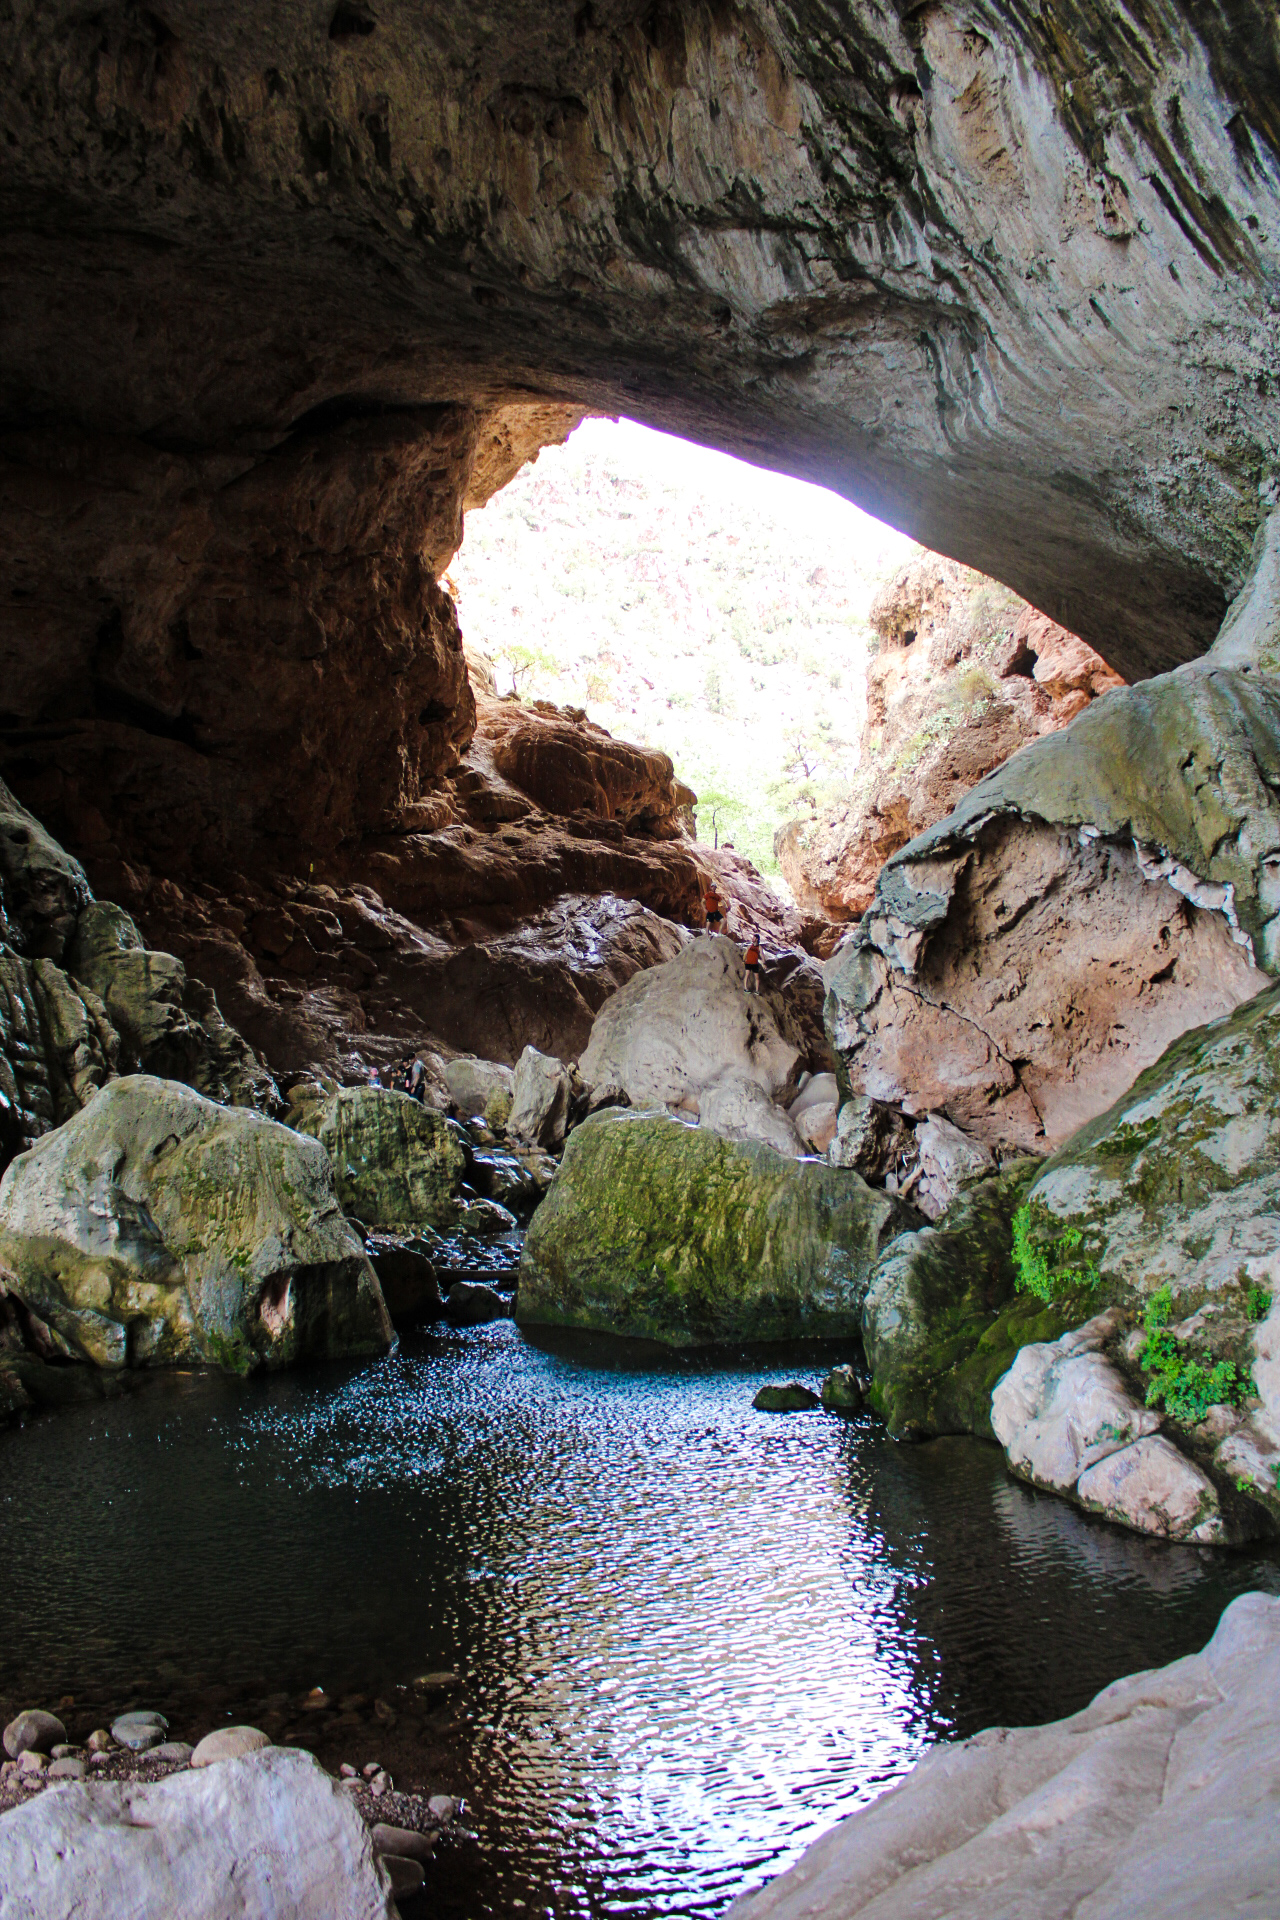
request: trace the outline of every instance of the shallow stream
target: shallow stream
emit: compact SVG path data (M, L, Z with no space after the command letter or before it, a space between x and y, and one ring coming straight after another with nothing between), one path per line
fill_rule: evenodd
M383 1364L246 1382L200 1377L160 1379L141 1393L0 1434L0 1541L5 1577L0 1696L51 1703L64 1694L155 1704L183 1689L232 1703L281 1691L366 1689L406 1708L415 1675L454 1665L465 1678L449 1709L457 1772L472 1837L436 1856L431 1910L440 1916L710 1913L788 1864L817 1833L905 1771L931 1741L1072 1712L1115 1676L1199 1648L1229 1598L1255 1585L1280 1592L1280 1558L1158 1546L1121 1534L1008 1480L996 1449L968 1440L896 1445L873 1418L756 1414L750 1397L764 1380L819 1379L838 1352L724 1356L682 1364L596 1343L547 1351L504 1323L473 1332L417 1336Z

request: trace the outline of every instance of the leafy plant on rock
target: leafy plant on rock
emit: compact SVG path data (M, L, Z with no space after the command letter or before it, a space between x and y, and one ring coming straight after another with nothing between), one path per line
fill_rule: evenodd
M1045 1230L1049 1218L1042 1210L1025 1204L1015 1212L1012 1222L1012 1253L1018 1291L1030 1293L1047 1303L1061 1298L1067 1291L1076 1286L1097 1287L1102 1277L1096 1266L1080 1253L1084 1239L1083 1230L1070 1226L1057 1233Z
M1168 1325L1172 1307L1171 1288L1166 1284L1153 1295L1143 1319L1147 1337L1140 1356L1140 1366L1150 1377L1146 1397L1148 1407L1163 1406L1171 1418L1191 1427L1203 1421L1215 1405L1240 1405L1250 1387L1234 1363L1207 1355L1202 1359L1184 1354Z

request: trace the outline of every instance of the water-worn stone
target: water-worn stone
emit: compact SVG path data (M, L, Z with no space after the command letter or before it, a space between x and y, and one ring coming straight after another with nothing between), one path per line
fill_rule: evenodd
M85 1777L87 1769L85 1761L73 1756L66 1756L52 1761L48 1770L48 1777L51 1781L80 1780Z
M217 1729L204 1736L196 1745L190 1756L190 1768L201 1769L221 1762L238 1760L273 1746L269 1736L252 1726L235 1725Z
M870 1181L881 1181L903 1156L915 1153L914 1133L897 1108L862 1095L855 1095L839 1107L835 1134L826 1151L830 1164L856 1171Z
M746 994L741 949L724 937L712 934L695 940L673 959L636 975L600 1009L580 1063L581 1076L591 1088L606 1082L622 1086L634 1107L681 1106L696 1112L703 1093L728 1075L756 1082L770 1099L785 1092L794 1082L800 1059L799 1050L783 1037L767 998Z
M869 1272L885 1240L912 1217L899 1201L818 1160L791 1160L758 1143L730 1141L662 1114L612 1109L588 1118L571 1135L557 1180L531 1223L520 1264L517 1320L615 1331L684 1346L728 1340L856 1335Z
M781 1413L810 1410L822 1405L819 1395L797 1381L778 1386L767 1385L760 1388L753 1397L752 1404L756 1410L772 1413Z
M132 1751L144 1752L162 1743L169 1724L163 1714L150 1710L134 1710L117 1717L112 1723L111 1732L114 1741Z
M450 1097L462 1116L483 1115L493 1124L503 1125L509 1116L514 1095L514 1074L512 1068L501 1063L460 1055L444 1063L443 1071Z
M443 1826L452 1822L456 1816L459 1802L453 1797L448 1795L431 1795L427 1801L428 1811L432 1818Z
M459 1191L465 1172L465 1155L450 1123L440 1114L403 1093L372 1087L342 1087L320 1100L308 1097L290 1110L289 1123L320 1141L332 1163L338 1196L343 1208L373 1230L411 1231L421 1226L450 1227L459 1219Z
M372 1840L375 1853L381 1856L388 1855L423 1862L429 1861L438 1837L434 1832L424 1833L380 1822L372 1827Z
M462 1328L476 1326L510 1316L512 1311L512 1303L491 1287L483 1283L458 1281L450 1289L443 1309L451 1324Z
M370 1837L358 1811L308 1753L272 1748L228 1765L171 1774L159 1782L71 1782L0 1819L0 1917L4 1920L163 1920L308 1920L394 1920L389 1880L376 1864Z
M794 1867L729 1909L733 1920L984 1920L1084 1920L1217 1920L1280 1909L1280 1858L1273 1813L1280 1735L1274 1704L1280 1684L1280 1599L1251 1592L1231 1602L1204 1651L1162 1668L1116 1681L1079 1714L1053 1724L1020 1730L992 1728L963 1743L936 1746L901 1783L842 1821L803 1853Z
M861 1410L864 1399L862 1384L851 1366L845 1365L831 1370L824 1380L820 1396L822 1405L828 1409L843 1414L852 1414Z
M15 1716L4 1729L3 1738L4 1750L12 1760L29 1751L48 1754L54 1746L67 1742L66 1728L57 1716L43 1709L26 1709Z
M1212 1481L1160 1433L1161 1415L1139 1403L1102 1350L1125 1325L1124 1313L1112 1308L1052 1342L1026 1345L992 1394L991 1424L1012 1470L1022 1478L1072 1498L1109 1519L1138 1531L1205 1544L1222 1544L1228 1537Z
M556 1148L563 1142L568 1124L571 1095L570 1077L563 1062L528 1045L522 1053L515 1069L512 1104L507 1119L507 1128L514 1137L527 1143L545 1148Z
M246 1109L220 1107L176 1083L131 1075L109 1083L80 1113L13 1163L0 1183L0 1260L12 1269L19 1293L81 1356L104 1368L211 1361L239 1371L311 1357L385 1352L393 1335L375 1276L336 1199L331 1165L321 1145Z
M726 1139L755 1141L773 1148L783 1155L798 1157L810 1150L788 1112L774 1102L766 1088L757 1080L736 1072L729 1072L702 1090L699 1101L700 1126Z

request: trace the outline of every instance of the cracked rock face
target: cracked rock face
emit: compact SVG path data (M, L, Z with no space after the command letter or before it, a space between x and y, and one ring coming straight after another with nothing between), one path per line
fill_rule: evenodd
M826 966L828 1026L857 1090L920 1112L935 1109L991 1147L1043 1153L1104 1109L1179 1033L1236 1007L1261 989L1276 961L1276 883L1271 869L1280 867L1280 685L1268 676L1205 666L1107 694L1062 733L1036 741L972 791L952 815L903 849L883 870L870 914Z

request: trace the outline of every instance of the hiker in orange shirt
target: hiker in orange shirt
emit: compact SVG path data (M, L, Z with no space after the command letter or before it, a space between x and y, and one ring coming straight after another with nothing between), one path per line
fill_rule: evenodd
M760 990L760 971L761 956L758 931L754 926L751 931L751 938L744 957L745 971L745 992L758 995Z
M716 890L713 884L708 882L704 890L703 899L707 932L717 933L722 929L724 917Z

